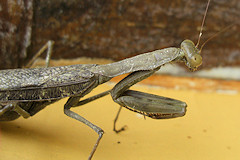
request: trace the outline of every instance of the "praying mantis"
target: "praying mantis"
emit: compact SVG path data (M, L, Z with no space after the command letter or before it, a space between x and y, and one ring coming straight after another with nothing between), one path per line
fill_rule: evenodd
M185 116L187 104L181 101L173 99L132 90L128 90L131 86L154 74L158 70L165 64L175 62L183 62L192 71L196 70L202 63L201 50L197 49L199 42L195 45L191 40L184 40L181 44L180 48L171 47L142 54L117 62L103 65L91 64L82 64L57 67L35 68L0 70L0 121L8 121L17 119L21 116L27 118L34 115L47 106L63 98L68 97L68 100L64 106L64 114L85 124L94 130L99 136L90 154L88 159L92 159L93 156L104 133L104 131L99 127L78 114L69 109L80 106L109 94L110 94L114 102L130 110L154 119L165 119ZM131 73L115 85L112 89L91 97L84 100L79 100L98 86L111 80L112 78L127 73ZM115 127L116 119L113 127L116 132L124 130L124 128L117 130ZM200 31L199 40L201 36L202 31ZM210 1L209 0L207 7L207 9Z
M103 65L90 64L80 65L82 64L58 67L37 68L4 70L0 71L0 103L1 107L0 112L0 121L7 121L16 119L20 116L27 118L34 115L48 105L66 97L70 97L64 107L64 113L68 116L77 120L85 124L97 132L99 136L90 156L89 159L91 159L101 139L104 132L101 128L95 125L76 113L70 110L70 109L87 103L110 93L115 102L128 109L149 117L156 119L180 117L185 115L187 105L185 102L163 97L135 91L129 90L130 87L140 81L152 75L163 65L170 62L185 62L185 63L189 69L194 70L202 64L202 58L193 42L189 40L186 40L181 43L181 48L168 48L143 54L114 63ZM130 73L128 76L114 86L112 90L104 92L84 100L80 101L80 98L92 91L95 87L108 81L114 77L126 73Z

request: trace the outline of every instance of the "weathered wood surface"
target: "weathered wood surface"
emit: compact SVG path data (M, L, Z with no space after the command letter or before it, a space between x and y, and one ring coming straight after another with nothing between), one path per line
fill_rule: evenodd
M35 54L40 47L50 39L55 41L53 58L56 59L62 58L91 57L109 58L114 60L118 60L133 56L137 54L163 48L174 46L179 46L182 40L187 38L196 42L199 30L207 2L206 0L176 0L172 1L164 0L150 0L146 1L128 0L121 1L115 0L87 0L83 1L71 0L66 1L62 0L4 0L0 2L0 41L1 47L0 52L1 63L0 61L1 68L13 68L20 67L26 61ZM233 66L240 65L240 24L239 26L240 5L239 0L227 0L215 1L211 1L204 30L202 42L203 42L212 35L220 31L225 27L231 24L236 23L232 28L226 31L208 43L202 52L203 56L203 68L208 68L218 66Z

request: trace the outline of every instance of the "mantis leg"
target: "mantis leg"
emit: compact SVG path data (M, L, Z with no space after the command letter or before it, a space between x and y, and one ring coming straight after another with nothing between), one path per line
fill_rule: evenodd
M9 105L3 106L1 107L0 112L0 116L1 116L8 111L11 111L13 109L13 105L11 104L7 104Z
M127 126L125 125L119 129L116 129L116 123L120 114L122 107L123 106L120 106L117 114L114 120L113 127L113 131L117 133L121 132L122 131L126 130Z
M73 106L71 107L77 107L85 104L95 100L104 96L108 95L111 91L112 90L108 90L108 91L103 92L94 96L88 98L80 101Z
M134 72L129 75L117 84L114 87L111 92L111 95L114 101L124 107L130 110L155 119L164 119L177 117L184 116L186 111L186 103L178 100L150 94L131 90L128 90L131 86L144 79L152 75L155 71L153 70L151 71L140 71ZM119 113L118 114L114 122L114 126L116 126L116 124ZM122 129L118 130L117 131L114 127L114 131L117 133Z
M111 95L113 99L116 103L120 104L120 107L118 112L114 120L113 129L116 133L118 133L125 130L126 128L126 126L124 126L117 130L116 127L116 123L119 117L119 115L121 111L122 107L126 107L126 106L118 101L118 98L122 96L121 95L133 85L152 75L155 71L156 70L151 70L153 71L140 71L134 72L130 74L114 86L114 87L111 92Z
M99 136L92 150L88 159L90 160L95 152L104 133L104 131L99 127L87 120L78 114L70 110L70 108L79 106L87 103L102 97L110 93L110 90L99 94L86 99L81 101L79 101L80 99L84 94L80 96L72 97L69 98L67 102L64 106L64 113L68 116L77 120L85 124L91 128L96 132L97 132Z
M29 118L30 116L30 114L26 111L16 104L7 104L7 105L0 109L0 118L3 114L4 116L4 113L11 111L13 111L17 113L19 115L24 117L25 118Z
M13 109L13 111L17 112L17 113L25 118L29 118L30 116L30 114L19 106L17 105L15 105Z
M47 50L46 58L45 60L46 62L45 67L48 67L50 62L50 58L52 53L52 49L54 44L54 41L50 40L35 54L35 55L27 64L24 68L30 68L36 59L43 53L44 53L45 50Z

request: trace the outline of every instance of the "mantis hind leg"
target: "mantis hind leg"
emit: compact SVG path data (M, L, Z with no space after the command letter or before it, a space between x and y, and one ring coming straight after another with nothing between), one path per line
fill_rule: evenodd
M45 67L49 67L50 59L52 54L52 50L54 43L54 41L50 40L34 55L34 57L23 67L26 68L30 68L39 56L44 53L45 50L47 50L47 52L45 60Z

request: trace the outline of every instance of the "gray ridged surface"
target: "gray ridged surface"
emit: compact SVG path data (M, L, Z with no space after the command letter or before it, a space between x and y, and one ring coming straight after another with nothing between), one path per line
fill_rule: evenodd
M4 70L0 72L0 101L4 102L9 101L23 101L36 100L57 99L81 93L91 86L98 82L98 78L95 77L96 75L87 70L97 65L90 65L77 65L57 67L43 68L26 69L22 69Z

